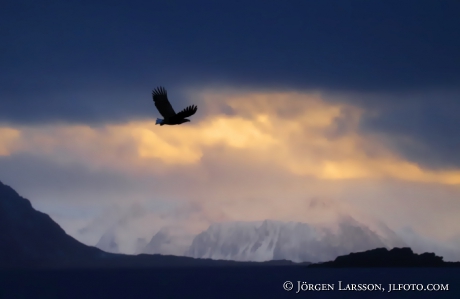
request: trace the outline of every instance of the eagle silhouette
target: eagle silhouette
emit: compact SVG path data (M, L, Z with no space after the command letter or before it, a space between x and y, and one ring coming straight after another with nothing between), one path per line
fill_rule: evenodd
M160 86L152 91L153 100L157 109L164 118L165 119L161 119L157 118L156 123L161 125L159 126L168 125L178 125L187 122L191 122L187 118L196 113L197 109L197 105L192 105L187 107L178 113L175 112L168 99L166 89Z

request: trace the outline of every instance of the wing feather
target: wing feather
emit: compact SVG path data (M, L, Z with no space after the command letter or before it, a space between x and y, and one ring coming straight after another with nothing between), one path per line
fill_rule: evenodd
M177 114L177 118L180 119L186 118L196 113L197 109L197 107L196 105L192 105L187 107L178 113Z
M165 118L169 118L175 116L176 114L168 99L166 90L165 88L160 86L152 91L152 97L156 107L161 115Z

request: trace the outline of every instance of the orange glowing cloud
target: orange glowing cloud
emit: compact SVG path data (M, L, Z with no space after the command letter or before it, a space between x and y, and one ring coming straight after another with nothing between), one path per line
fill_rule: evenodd
M0 155L10 155L20 152L32 152L53 157L61 162L72 161L82 163L92 167L111 168L126 172L149 172L160 174L168 170L186 167L200 167L203 158L210 156L224 163L236 163L228 154L236 155L242 171L255 167L262 168L269 165L297 176L309 176L324 180L338 180L364 178L391 178L408 181L448 184L460 184L460 170L435 170L425 169L414 163L406 160L385 146L379 136L360 132L358 128L361 117L366 112L359 108L344 104L332 104L327 102L318 94L282 93L254 93L234 94L227 92L204 91L195 99L200 102L200 111L210 112L197 122L179 126L155 126L153 121L135 121L119 124L108 124L98 127L67 125L35 127L0 127ZM234 113L229 115L220 112L224 106L231 108Z
M17 142L21 139L21 134L20 130L6 127L4 128L0 127L0 156L9 156L15 150L17 146Z

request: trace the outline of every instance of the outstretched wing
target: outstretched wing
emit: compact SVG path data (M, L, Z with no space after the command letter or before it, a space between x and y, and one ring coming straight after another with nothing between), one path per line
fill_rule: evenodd
M177 114L177 118L182 119L186 118L196 113L197 109L197 106L193 105L187 107L178 113Z
M167 93L164 87L158 87L152 91L152 96L156 107L160 113L164 118L168 118L172 117L176 114L167 97Z

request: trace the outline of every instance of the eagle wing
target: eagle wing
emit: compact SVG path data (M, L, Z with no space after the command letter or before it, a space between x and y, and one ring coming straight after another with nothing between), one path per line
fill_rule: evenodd
M167 97L167 93L164 87L158 87L152 91L152 95L155 105L159 112L164 118L168 118L172 117L176 114Z
M197 109L197 106L193 105L187 107L178 113L177 112L177 116L179 119L183 119L188 117L196 113Z

